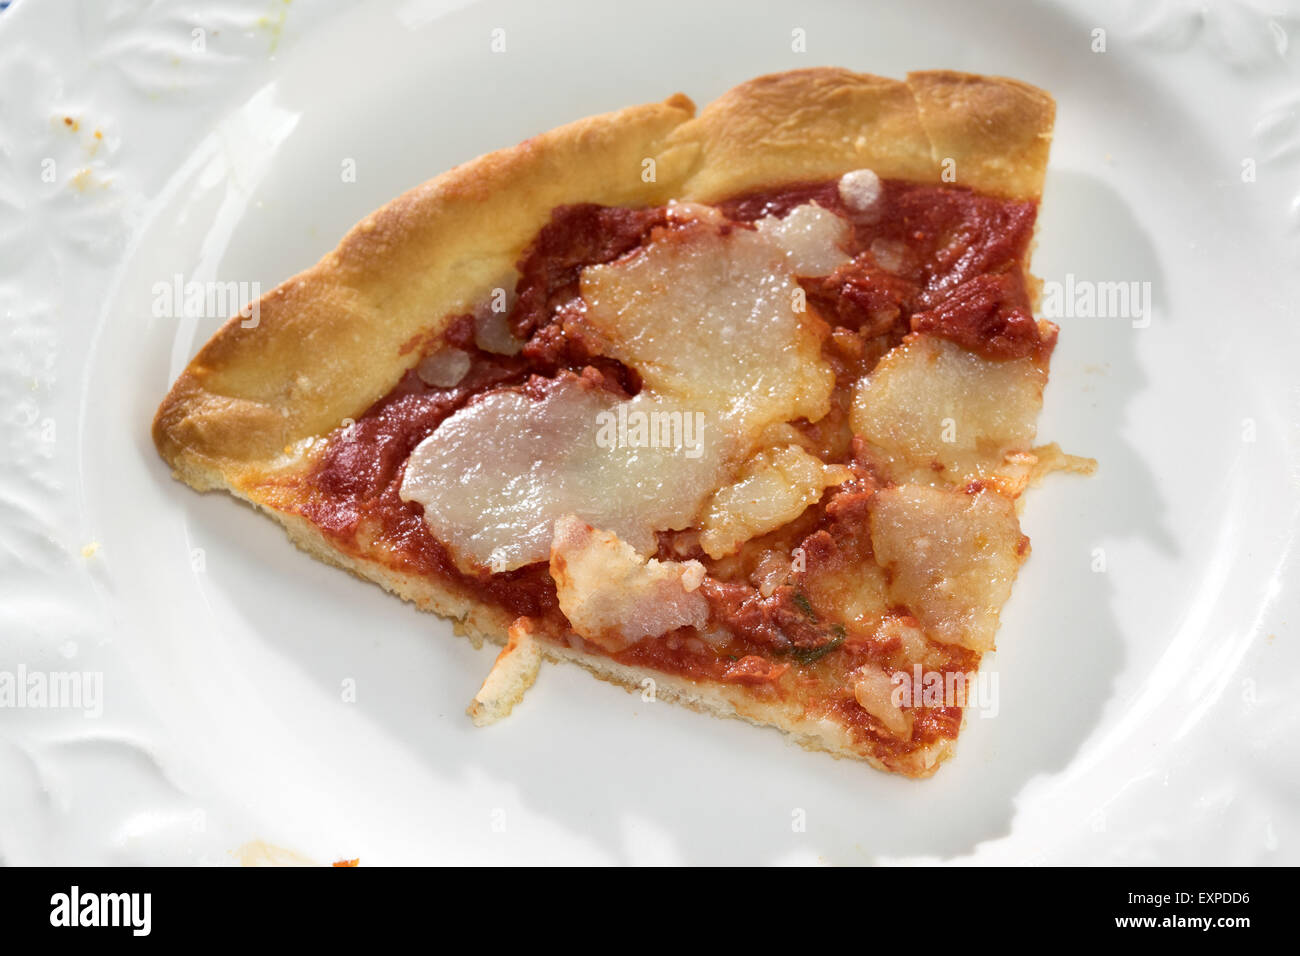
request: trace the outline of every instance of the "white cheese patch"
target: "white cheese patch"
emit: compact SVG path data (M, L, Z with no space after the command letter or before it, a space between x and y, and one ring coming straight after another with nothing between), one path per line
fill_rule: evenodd
M869 250L879 267L888 272L901 275L906 261L906 246L902 241L880 238L872 239Z
M565 379L539 401L513 390L490 393L454 414L417 447L407 464L401 497L422 504L429 529L446 544L461 569L507 570L547 559L556 518L569 513L610 532L644 555L654 551L656 531L689 528L715 490L728 483L735 467L758 449L764 428L801 417L816 421L827 413L835 375L820 353L825 329L817 319L797 311L796 283L785 255L755 231L721 231L711 223L691 220L660 232L642 249L612 264L585 269L580 283L587 307L584 321L603 352L639 371L644 386L638 395L628 401ZM675 433L677 439L655 448L654 435Z
M972 495L960 490L903 485L879 491L871 498L869 523L876 560L889 571L888 591L891 603L905 606L933 639L982 651L993 650L999 611L1011 592L1012 585L1024 556L1021 547L1023 539L1012 502L995 492L987 491Z
M523 348L525 343L511 333L508 323L508 312L489 307L480 310L474 314L474 324L475 344L481 350L492 353L506 355L517 355Z
M893 682L892 675L873 665L867 665L851 675L855 698L861 707L883 724L890 733L902 739L910 739L913 725L913 715L894 702L896 686Z
M421 360L417 367L417 375L425 384L436 387L450 388L459 384L469 370L471 363L469 354L460 349L445 348Z
M555 518L572 512L613 531L642 551L654 550L654 530L685 528L720 478L722 442L713 440L707 430L699 438L697 458L688 457L691 448L617 447L604 439L617 424L618 398L605 390L588 387L571 377L559 380L540 401L515 390L491 392L452 415L410 455L401 491L402 499L422 504L426 525L449 549L462 570L509 570L549 558ZM670 413L665 403L643 393L625 403L629 420Z
M727 433L751 436L768 424L803 417L815 422L827 413L835 376L819 352L826 329L804 312L799 312L798 286L784 255L756 231L736 230L723 234L707 223L695 222L660 232L644 249L610 265L590 267L583 272L580 289L587 304L586 322L608 343L603 352L638 370L647 389L701 410L712 410Z
M870 218L871 214L878 213L883 192L881 180L873 170L864 168L845 173L838 182L838 192L846 207L864 218Z
M565 515L556 521L550 564L560 607L577 634L615 653L646 637L654 637L687 625L701 630L707 622L709 610L707 599L698 591L706 570L698 561L676 562L645 558L611 532L596 529L571 515Z
M795 444L765 450L746 463L738 481L719 490L710 501L701 525L700 545L712 558L719 558L734 552L746 541L781 527L799 516L805 509L819 500L827 487L840 484L852 477L852 471L844 465L827 465Z
M844 219L814 203L806 203L792 209L782 220L769 216L758 221L755 226L761 234L785 253L791 270L795 275L812 277L827 275L851 259L842 249L849 239L849 225Z
M887 456L894 480L961 485L976 477L998 481L1000 490L1013 495L1022 490L1034 461L1031 453L1047 370L1033 359L989 360L945 339L921 334L890 352L856 387L851 419L852 429Z

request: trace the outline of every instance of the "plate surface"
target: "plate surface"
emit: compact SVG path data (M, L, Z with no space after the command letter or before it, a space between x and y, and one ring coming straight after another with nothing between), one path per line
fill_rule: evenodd
M1300 16L1267 16L1244 4L1029 5L658 2L634 15L624 4L374 1L368 3L19 0L0 16L0 309L6 331L0 378L0 671L86 674L78 706L0 709L0 860L7 862L565 862L710 863L1027 862L1299 862L1297 523L1300 519L1300 95ZM265 290L324 255L351 224L391 197L452 165L575 118L684 91L700 104L759 73L827 63L899 77L909 69L943 67L1018 76L1058 98L1058 122L1034 265L1065 313L1039 436L1101 462L1094 479L1054 477L1029 495L1022 524L1034 542L986 667L998 678L997 714L970 720L955 757L929 782L906 781L789 746L779 734L642 700L572 668L548 667L510 721L477 731L462 713L495 653L452 637L449 626L296 551L275 524L223 495L198 496L172 480L150 444L147 425L169 382L225 315L159 316L161 290L179 279ZM1083 290L1111 294L1107 282L1133 289L1130 305L1088 309Z

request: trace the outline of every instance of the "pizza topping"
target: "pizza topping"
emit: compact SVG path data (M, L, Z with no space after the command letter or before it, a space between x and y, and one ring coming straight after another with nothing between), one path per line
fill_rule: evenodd
M774 661L758 655L751 654L740 658L728 665L722 675L722 681L750 685L769 684L775 682L790 668L790 664Z
M904 738L911 738L913 719L911 714L894 702L895 685L890 674L876 666L866 665L851 676L854 696L860 706L881 723L893 735Z
M645 392L625 402L587 378L567 375L543 385L540 399L515 388L489 392L448 418L409 457L401 490L403 499L421 504L429 530L448 546L464 571L486 568L498 573L549 558L555 519L574 512L614 532L644 554L654 550L654 531L687 526L718 481L721 444L706 431L690 446L632 447L600 439L622 412L625 418L660 423L670 410Z
M885 572L875 559L864 517L842 527L819 531L803 542L807 568L803 585L812 600L820 606L834 607L845 621L869 633L888 612L893 602L889 594Z
M646 389L670 398L685 408L705 413L713 430L734 437L741 446L752 442L764 426L803 417L815 422L827 413L835 376L820 354L825 328L796 308L796 283L781 253L755 231L724 230L702 221L657 231L640 251L613 264L585 269L581 281L586 323L604 342L603 353L638 371Z
M541 229L518 264L517 300L510 314L511 331L519 338L526 339L537 329L546 325L557 309L577 298L579 274L589 265L609 262L641 245L651 228L666 221L663 209L628 209L587 203L556 207L552 212L551 221Z
M820 643L813 647L802 647L795 650L792 654L800 664L809 665L819 660L845 643L847 636L847 629L841 624L833 624Z
M665 208L665 218L669 223L682 224L698 222L705 222L717 225L725 224L727 220L721 211L716 207L701 203L688 201L671 200Z
M525 343L512 334L508 320L508 310L497 310L490 304L474 314L474 338L476 347L484 352L505 355L517 355L523 348Z
M713 620L730 634L779 654L788 654L800 663L810 664L842 644L848 635L842 624L823 622L804 592L794 585L779 585L767 596L748 584L719 581L711 576L704 579L703 588L713 614Z
M838 194L836 181L790 183L773 190L760 190L732 197L715 205L727 218L737 222L753 223L767 216L782 218L797 206L813 203L831 211L847 213Z
M843 250L849 238L849 225L844 219L814 203L808 203L796 207L782 218L769 216L757 221L756 227L760 234L785 253L791 271L798 276L819 276L828 274L850 259Z
M975 478L997 478L1005 482L1004 491L1018 491L1028 477L1026 453L1031 449L1047 376L1045 366L1031 358L997 361L975 354L946 339L919 334L892 351L856 387L851 417L853 431L884 454L894 479L963 484Z
M569 514L557 520L549 564L561 608L576 634L615 653L640 640L685 627L703 628L708 619L709 604L699 589L705 572L699 561L678 562L644 558L615 534L597 529Z
M908 607L930 637L980 651L993 650L999 610L1009 596L1016 573L1027 552L1028 540L1020 531L1013 503L995 492L976 493L911 485L879 490L870 501L871 541L878 561L889 573L888 592L892 603Z
M435 387L450 388L459 384L470 370L471 359L469 354L459 349L446 348L425 357L417 366L417 375L424 383Z
M911 283L878 266L871 254L867 253L841 266L825 277L801 279L809 301L823 318L843 328L852 330L865 338L888 335L915 300L916 290Z
M971 351L990 359L1019 359L1033 356L1045 350L1049 351L1055 342L1055 326L1048 324L1045 335L1023 302L1022 279L1006 274L978 275L964 282L931 309L914 314L911 318L911 330L942 336Z
M737 481L718 490L707 506L701 525L700 545L713 559L732 553L745 541L786 525L819 499L826 488L847 481L852 475L851 469L841 465L827 465L795 444L772 448L760 453L746 463Z
M780 585L788 583L791 574L791 560L789 554L779 549L771 548L763 550L748 576L749 580L763 597L770 597Z
M883 192L882 184L878 175L871 169L858 169L844 174L837 183L838 193L845 206L860 216L866 217L878 212Z
M885 644L897 646L897 663L904 666L920 663L929 664L929 645L915 618L908 615L891 614L882 620L874 636Z

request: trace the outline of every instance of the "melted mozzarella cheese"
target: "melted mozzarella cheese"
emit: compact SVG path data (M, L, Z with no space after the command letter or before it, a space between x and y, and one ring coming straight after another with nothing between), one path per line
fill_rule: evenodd
M794 208L782 220L769 215L756 223L757 230L774 245L785 253L791 272L801 276L818 276L827 275L851 259L842 249L849 239L849 226L844 219L814 203L806 203Z
M887 456L895 480L964 484L974 478L992 478L1009 495L1019 494L1035 461L1031 453L1047 370L1033 359L989 360L937 336L919 335L891 351L857 386L851 418L852 429Z
M799 516L808 507L818 501L827 487L840 484L852 477L852 471L843 465L827 465L798 446L788 445L765 450L746 463L738 481L722 488L711 499L701 526L700 546L714 559L734 552L745 541L781 527Z
M423 359L417 367L417 375L426 384L436 387L450 388L456 386L469 371L471 360L469 354L460 349L445 348Z
M892 603L906 606L931 638L981 651L993 650L998 617L1026 552L1027 539L1021 533L1012 502L995 492L987 491L972 495L957 489L940 489L918 485L904 485L878 491L871 499L869 520L873 550L880 565L889 571L888 592Z
M888 731L895 736L905 739L912 737L913 715L896 703L895 693L896 687L891 674L873 665L867 665L850 675L855 697L860 706L883 724Z
M803 417L815 421L827 414L834 376L819 352L826 330L807 314L796 310L803 300L784 254L756 232L736 229L725 233L701 221L660 231L645 248L613 264L584 269L580 287L587 306L586 322L607 342L605 353L638 370L647 389L717 416L727 432L749 437L768 424Z
M834 607L838 616L865 631L872 631L889 612L891 600L888 593L885 573L869 553L850 555L826 568L819 568L817 574L808 577L804 583L805 590L815 606Z
M646 637L654 637L687 625L701 630L708 621L708 600L698 590L706 572L698 561L675 562L646 559L612 533L594 528L570 514L557 519L549 563L560 606L575 633L615 653Z
M497 311L489 307L480 310L474 314L474 333L476 346L484 351L504 355L517 355L526 343L514 337L510 330L507 319L509 315L504 311Z
M539 401L513 389L491 392L451 416L411 454L401 489L402 499L422 504L427 527L449 548L462 570L508 570L548 558L554 518L567 513L579 513L646 551L654 549L654 530L686 527L719 478L721 443L702 435L698 458L687 457L689 449L614 447L600 440L615 415L619 400L604 390L590 388L573 377L558 380ZM638 396L627 403L634 414L649 410L653 402Z

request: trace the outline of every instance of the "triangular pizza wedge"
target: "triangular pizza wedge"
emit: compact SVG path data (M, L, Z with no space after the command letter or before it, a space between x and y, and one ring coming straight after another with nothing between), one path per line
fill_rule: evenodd
M301 548L454 621L459 632L507 645L469 712L481 724L507 714L545 658L570 660L630 689L783 730L799 743L911 776L927 776L950 752L970 702L961 692L993 645L999 613L1029 546L1017 523L1016 499L1039 472L1080 462L1033 445L1056 327L1032 316L1036 285L1027 267L1055 112L1050 96L1017 80L928 71L897 81L835 68L771 74L736 87L698 113L684 95L579 121L462 165L410 191L360 222L323 261L262 297L253 322L236 315L197 354L160 406L152 434L175 475L198 490L225 489L276 517Z

